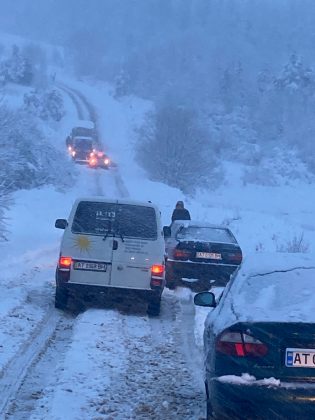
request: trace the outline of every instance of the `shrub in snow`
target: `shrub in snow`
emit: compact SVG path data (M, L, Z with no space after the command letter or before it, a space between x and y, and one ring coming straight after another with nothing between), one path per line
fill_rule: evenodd
M171 186L176 187L187 193L193 193L196 187L209 187L211 179L215 175L219 168L218 162L211 151L209 137L207 132L200 123L195 112L190 109L169 105L165 105L158 108L156 112L151 112L147 114L145 122L141 128L137 130L138 136L138 140L136 144L136 158L141 165L148 173L152 180L163 182ZM218 185L217 179L214 185Z
M65 114L64 104L63 99L60 93L56 90L53 90L42 93L35 91L24 95L24 107L26 111L44 120L60 121Z
M295 234L291 240L289 240L284 244L278 244L277 242L276 246L277 252L299 253L307 253L309 250L309 243L304 239L304 235L302 232L299 236Z

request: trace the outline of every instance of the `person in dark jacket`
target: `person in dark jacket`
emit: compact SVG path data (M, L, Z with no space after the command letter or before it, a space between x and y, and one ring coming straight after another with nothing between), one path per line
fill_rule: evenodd
M172 222L174 222L176 220L191 220L190 214L188 210L184 207L184 205L183 201L178 201L172 215Z

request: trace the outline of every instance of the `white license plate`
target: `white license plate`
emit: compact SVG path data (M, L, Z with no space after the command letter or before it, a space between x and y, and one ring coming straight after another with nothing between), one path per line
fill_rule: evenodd
M294 367L315 368L315 349L303 349L291 348L287 348L286 350L285 363L287 367Z
M196 252L196 258L213 259L219 260L223 258L222 257L220 253L214 253L200 252Z
M107 265L106 263L90 262L77 261L73 263L74 270L84 270L97 271L101 271L105 272L107 269Z

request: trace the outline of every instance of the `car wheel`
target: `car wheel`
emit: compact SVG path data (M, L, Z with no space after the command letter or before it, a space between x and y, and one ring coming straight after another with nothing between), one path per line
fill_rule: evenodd
M161 297L157 298L159 299L152 299L148 304L147 312L149 316L157 316L160 314L161 304Z
M58 286L56 286L55 299L55 308L64 310L67 309L68 301L68 290L62 287Z

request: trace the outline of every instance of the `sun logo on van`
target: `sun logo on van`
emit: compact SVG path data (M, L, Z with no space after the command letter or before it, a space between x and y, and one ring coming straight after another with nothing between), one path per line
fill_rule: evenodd
M91 242L88 236L76 236L74 240L74 246L80 250L81 252L86 251L86 252L90 250L91 246Z

